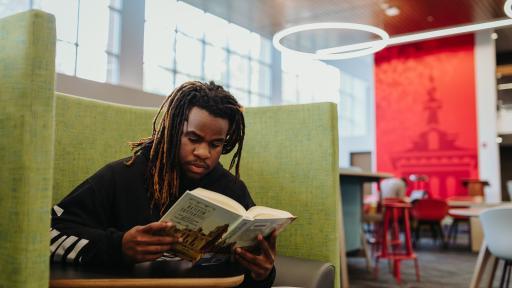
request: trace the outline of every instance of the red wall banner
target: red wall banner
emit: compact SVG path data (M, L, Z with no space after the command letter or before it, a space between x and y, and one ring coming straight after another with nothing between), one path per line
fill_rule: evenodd
M396 176L409 178L410 174L425 175L429 178L426 187L430 195L436 198L444 198L454 195L467 195L466 191L460 181L466 178L478 178L476 106L474 48L474 35L465 35L386 48L375 55L376 142L377 170L395 173Z

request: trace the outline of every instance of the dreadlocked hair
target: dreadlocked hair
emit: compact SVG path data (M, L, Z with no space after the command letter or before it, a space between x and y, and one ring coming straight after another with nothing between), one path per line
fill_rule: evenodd
M229 170L235 167L235 175L238 180L240 176L239 170L245 132L245 123L243 113L243 108L232 95L221 86L217 85L213 82L207 83L196 81L191 81L183 84L177 88L165 99L153 121L153 131L151 137L143 138L136 142L129 142L133 155L126 165L131 165L135 159L146 147L151 146L148 165L148 191L151 201L151 207L158 204L161 215L170 201L179 198L179 189L181 169L179 155L182 131L190 111L194 107L201 108L213 116L228 120L229 127L221 154L228 154L237 146L230 163Z

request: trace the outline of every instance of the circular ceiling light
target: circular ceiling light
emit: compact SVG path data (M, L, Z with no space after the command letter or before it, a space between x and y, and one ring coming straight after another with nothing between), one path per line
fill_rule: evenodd
M507 0L504 5L504 10L506 15L510 18L512 18L512 0Z
M282 30L276 33L273 38L273 44L275 48L283 53L288 53L296 55L303 56L318 60L337 60L346 59L369 55L385 48L389 39L389 34L385 31L377 27L363 24L336 22L324 22L322 23L314 23L295 26ZM372 33L380 37L382 39L380 40L362 43L363 45L354 44L346 45L347 49L343 49L344 46L337 47L341 53L319 53L318 51L315 53L304 52L288 48L282 45L280 41L285 37L295 33L314 30L321 30L323 29L345 29L362 31Z

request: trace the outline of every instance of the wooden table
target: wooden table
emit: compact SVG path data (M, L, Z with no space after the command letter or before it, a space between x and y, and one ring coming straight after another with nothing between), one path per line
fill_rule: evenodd
M468 208L457 208L448 210L450 215L469 217L471 244L471 251L475 252L475 253L479 251L482 245L483 238L483 234L482 229L479 218L480 211L497 206L501 204L483 204L485 203L478 204L472 203L474 204L468 203L468 205L461 205L461 202L454 206L468 206Z
M451 207L469 207L483 203L483 197L477 196L475 196L470 198L466 197L461 197L459 198L455 197L447 200L447 204Z
M50 287L66 287L70 288L75 287L234 287L243 282L244 276L239 267L228 263L215 265L192 267L189 262L181 261L155 261L138 264L130 267L88 267L68 265L63 265L59 263L52 264L50 271Z
M484 210L484 208L458 208L456 209L450 209L449 212L450 215L469 217L469 222L470 228L469 228L471 240L471 248L470 246L472 252L478 252L482 244L483 239L483 235L481 225L478 216L480 211Z

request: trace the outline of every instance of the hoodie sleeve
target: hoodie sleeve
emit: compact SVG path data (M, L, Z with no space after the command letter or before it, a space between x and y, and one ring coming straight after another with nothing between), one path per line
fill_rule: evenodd
M51 262L61 262L102 265L122 262L121 242L124 233L117 230L109 223L111 204L114 200L114 182L110 176L110 170L108 165L82 183L60 202L53 207L51 218L50 242Z

